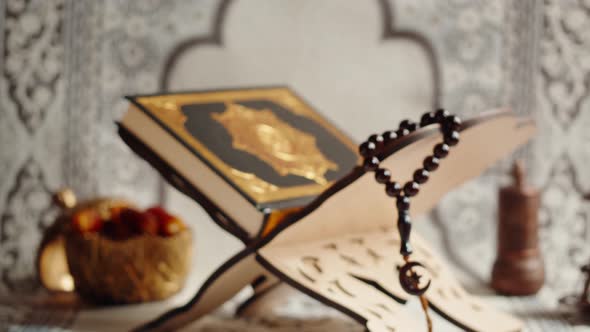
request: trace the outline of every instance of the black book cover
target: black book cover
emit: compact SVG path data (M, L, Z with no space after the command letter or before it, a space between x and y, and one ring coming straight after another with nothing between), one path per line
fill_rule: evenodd
M355 143L287 87L271 87L267 88L238 89L134 96L127 97L136 107L147 114L261 211L288 208L304 205L326 189L334 182L349 172L359 162Z

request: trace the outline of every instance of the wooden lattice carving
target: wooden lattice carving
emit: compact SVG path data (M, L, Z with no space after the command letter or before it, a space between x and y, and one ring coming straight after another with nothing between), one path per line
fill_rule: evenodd
M365 174L362 167L356 167L351 173L338 181L306 207L291 215L282 224L261 240L252 244L234 256L213 274L190 302L137 329L137 331L168 331L176 329L212 311L245 287L266 275L272 275L299 290L347 314L373 332L412 331L420 330L419 319L408 313L403 306L410 296L400 287L397 268L403 264L399 251L399 237L393 228L395 212L393 204L383 193L383 188L375 184L371 174ZM496 161L527 141L536 132L531 120L519 119L507 110L496 110L466 121L461 132L462 140L413 202L410 212L414 218L431 210L443 195L466 181L478 175ZM432 283L426 294L431 307L450 321L468 330L487 332L507 332L520 331L523 325L516 318L500 312L467 293L453 276L448 267L418 234L412 233L415 259L423 264ZM382 154L382 164L396 173L396 178L410 178L415 167L440 139L438 128L427 126L401 139Z

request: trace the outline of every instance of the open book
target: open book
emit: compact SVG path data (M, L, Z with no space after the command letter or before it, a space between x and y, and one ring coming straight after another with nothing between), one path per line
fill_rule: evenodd
M265 277L272 276L352 317L371 331L419 331L416 320L407 315L403 305L409 298L399 284L396 267L402 265L402 259L398 252L399 238L395 226L395 204L383 192L383 188L374 182L372 174L366 174L362 167L353 165L333 183L326 181L326 187L306 204L282 215L280 222L246 244L245 248L220 267L205 283L191 301L138 328L138 331L167 331L174 330L214 310L242 289ZM443 195L482 172L496 161L527 141L536 131L530 120L516 118L509 110L494 110L463 122L462 139L413 201L410 211L414 218L431 210ZM467 330L478 331L519 331L522 327L520 321L485 304L465 291L435 252L414 231L411 242L415 248L414 259L423 263L431 277L432 284L426 296L432 308L450 321ZM437 124L420 129L386 146L380 157L383 166L391 170L396 179L409 179L415 169L441 139ZM131 116L132 109L123 119L120 129L121 134L132 147L161 171L172 182L176 181L169 174L173 165L159 154L152 142L146 142L136 134L150 121L162 126L152 117L146 118L141 127L137 125L138 118ZM184 191L201 204L210 204L208 195L193 188ZM173 155L177 166L189 161L180 155ZM236 104L224 103L223 112L228 112ZM325 150L317 148L324 156L324 166L329 169ZM247 106L254 112L262 112L268 109ZM182 107L177 109L182 115L189 111ZM204 171L200 168L191 172ZM301 131L308 134L302 126Z

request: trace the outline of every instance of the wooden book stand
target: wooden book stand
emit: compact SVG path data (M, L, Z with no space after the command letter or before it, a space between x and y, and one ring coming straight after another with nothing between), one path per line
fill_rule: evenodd
M395 203L384 194L383 187L374 182L372 174L368 174L358 165L349 174L338 181L302 210L290 216L266 236L246 247L219 268L206 282L189 302L136 329L136 331L171 331L191 322L214 310L243 288L266 276L283 281L304 293L346 314L365 326L370 332L415 331L420 329L414 317L406 314L403 305L409 298L398 283L397 268L403 264L399 251L399 239L395 224ZM479 174L496 161L527 141L535 132L535 126L530 120L517 118L508 110L495 110L464 122L459 145L455 147L420 193L412 200L411 213L414 218L430 211L444 194ZM413 231L411 243L416 250L412 258L425 264L432 284L426 295L431 307L444 317L466 330L504 332L520 331L523 327L520 321L485 304L465 291L435 252ZM441 139L438 126L432 125L416 131L388 147L381 156L383 166L390 169L396 179L409 179L415 169Z

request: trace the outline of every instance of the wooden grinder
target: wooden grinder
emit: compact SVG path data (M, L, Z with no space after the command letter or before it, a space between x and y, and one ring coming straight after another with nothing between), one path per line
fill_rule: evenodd
M507 295L531 295L537 293L544 283L544 264L538 244L538 214L540 203L540 191L525 184L525 177L521 160L517 161L513 167L512 173L514 184L501 188L499 192L499 212L497 258L492 270L492 287L500 293Z

